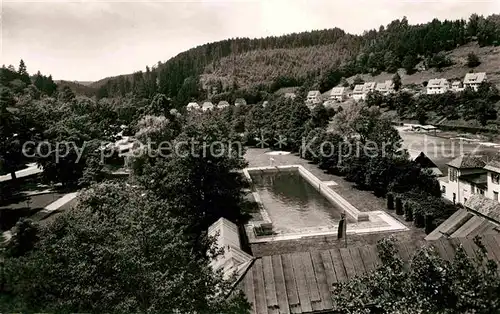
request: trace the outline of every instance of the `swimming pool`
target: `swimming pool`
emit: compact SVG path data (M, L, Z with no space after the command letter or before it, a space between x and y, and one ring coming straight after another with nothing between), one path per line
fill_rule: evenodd
M251 176L255 191L259 194L261 202L268 214L273 224L273 231L279 234L295 233L310 229L322 227L336 228L341 217L342 209L335 205L327 199L314 187L296 171L277 171L275 172L261 172L251 173ZM351 217L347 214L346 218L348 221L353 222Z

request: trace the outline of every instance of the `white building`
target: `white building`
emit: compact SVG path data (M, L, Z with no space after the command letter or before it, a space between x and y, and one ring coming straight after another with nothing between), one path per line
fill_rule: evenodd
M306 102L306 104L311 105L315 105L321 103L321 94L319 91L315 90L316 91L309 91L307 95Z
M356 101L363 100L367 99L366 98L368 93L374 91L376 87L376 83L374 82L365 82L367 83L355 85L352 96Z
M251 265L253 258L252 256L242 250L240 240L238 229L236 225L230 221L224 218L221 218L208 228L208 236L216 239L215 243L218 249L224 250L222 254L218 256L212 257L210 264L214 271L222 270L224 279L228 279L233 275L240 275L244 273L247 268Z
M377 91L384 95L394 92L394 85L392 81L393 80L386 80L385 82L381 83L377 83L375 89Z
M450 89L450 85L448 81L445 79L432 79L428 81L427 90L427 94L441 94L445 93Z
M229 102L225 101L221 101L217 104L216 108L218 109L222 109L226 108L230 106Z
M343 101L345 98L346 97L345 92L345 87L334 87L330 92L330 100Z
M453 83L452 81L451 90L454 92L460 92L464 90L464 89L463 85L461 81L454 81Z
M486 164L481 156L467 155L463 155L453 160L448 163L448 176L446 177L439 178L439 182L441 187L443 197L455 203L464 204L471 195L476 194L486 195L488 189L487 170L484 168Z
M235 106L246 105L247 103L245 99L243 98L237 98L235 101Z
M284 97L288 99L292 99L292 100L296 98L296 94L292 92L288 92L284 94Z
M357 84L359 85L355 85L353 91L352 96L354 100L358 101L365 98L364 91L364 85L362 84Z
M464 86L465 88L469 87L476 91L478 90L479 85L487 80L487 77L485 72L481 72L477 73L467 73L464 78Z
M212 102L204 102L201 109L205 112L206 111L213 110L214 108L214 106Z
M490 199L494 200L498 202L499 200L500 186L500 161L495 160L488 162L484 168L487 172L487 186L486 197Z
M190 102L186 107L187 111L191 112L192 111L202 110L201 109L201 107L195 102Z

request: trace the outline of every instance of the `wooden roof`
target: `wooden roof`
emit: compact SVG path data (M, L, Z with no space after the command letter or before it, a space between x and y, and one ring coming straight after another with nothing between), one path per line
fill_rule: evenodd
M331 293L333 283L340 281L345 281L357 275L361 275L377 268L381 264L375 245L367 246L343 248L335 248L328 250L266 256L256 259L238 284L238 288L244 292L248 300L252 305L252 313L258 314L303 313L325 313L333 310ZM472 239L460 238L447 239L442 237L439 240L428 242L438 253L442 258L449 260L453 258L457 248L462 245L469 256L474 256L477 248ZM487 249L489 258L499 263L500 259L500 235L484 235L483 242ZM398 243L399 255L407 263L420 247L413 243Z

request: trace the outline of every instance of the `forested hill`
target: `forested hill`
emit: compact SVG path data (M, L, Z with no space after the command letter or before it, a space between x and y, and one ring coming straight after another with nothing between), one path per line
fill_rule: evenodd
M338 84L342 78L362 73L370 73L375 75L383 71L392 73L403 66L409 73L414 71L416 65L422 61L429 67L443 68L450 65L443 53L470 42L477 41L481 46L500 45L500 14L485 17L474 14L467 20L441 21L436 19L426 24L410 25L406 18L395 20L377 30L370 30L359 36L349 34L338 28L258 39L238 38L203 45L184 52L169 60L143 72L106 79L94 83L91 87L98 88L100 97L118 96L132 92L142 97L149 97L159 92L171 97L179 106L193 99L201 100L207 98L207 90L212 95L221 93L225 96L235 97L235 92L250 97L263 92L271 92L282 87L303 85L317 87L324 91Z

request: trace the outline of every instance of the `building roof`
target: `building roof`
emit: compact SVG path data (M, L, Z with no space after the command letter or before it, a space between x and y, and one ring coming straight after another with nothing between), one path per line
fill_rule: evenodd
M202 106L202 109L205 110L212 109L214 106L212 102L204 102Z
M437 168L437 166L424 152L420 152L420 153L413 161L419 165L423 168Z
M472 211L490 219L500 224L500 203L497 201L489 199L481 195L476 194L469 198L465 204L466 208L470 209Z
M292 98L292 99L296 97L296 94L292 92L288 92L284 94L284 97L287 98Z
M464 84L471 84L480 83L486 80L486 73L484 72L480 72L478 73L467 73L464 78Z
M365 92L367 92L371 90L375 89L376 85L376 83L374 82L368 82L364 83L363 87Z
M236 286L243 291L252 306L252 313L258 314L273 313L330 313L334 308L332 293L333 283L342 282L375 269L381 264L375 244L361 247L335 248L328 250L276 255L257 258ZM433 248L443 259L452 260L458 247L463 247L468 256L475 257L475 252L478 248L472 239L450 239L442 238L425 244ZM419 243L406 242L397 244L398 256L408 265L409 260L418 252L421 247ZM483 242L489 252L488 256L498 264L500 256L495 253L500 251L500 235L489 235L484 237Z
M485 169L493 172L500 173L500 160L491 160L493 161L489 161L484 168Z
M245 99L243 98L238 98L236 99L235 100L235 105L246 105L247 103Z
M393 80L386 80L385 82L379 83L376 84L376 90L381 92L385 92L393 89L394 85L392 81Z
M228 107L230 106L229 102L225 101L220 101L217 105L218 108L223 108Z
M190 108L200 108L199 104L195 102L191 102L185 107Z
M315 91L309 91L307 95L307 97L317 97L321 95L321 93L317 90L313 90Z
M463 155L459 157L458 157L447 163L448 166L453 167L459 169L468 169L483 168L486 164L482 157L481 156L469 155Z
M462 84L462 82L460 81L453 81L452 84L452 86L456 87L460 87Z
M221 270L222 268L224 278L229 279L233 274L240 275L250 266L253 259L253 257L245 252L241 249L239 233L236 225L230 221L224 218L221 218L208 228L208 236L216 238L216 245L218 249L223 249L224 251L222 255L218 256L211 261L211 267L216 271Z
M358 84L354 86L353 93L363 93L364 91L364 84Z
M461 208L440 225L425 238L427 240L435 240L443 237L454 238L472 238L489 234L499 234L498 229L500 225L500 205L497 201L491 200L479 194L473 194L465 203L465 208Z
M332 88L332 89L330 93L331 96L341 96L343 95L345 91L345 87L336 87Z
M449 82L445 79L443 78L439 79L435 78L437 79L430 79L427 86L428 88L431 87L445 87L449 85Z

